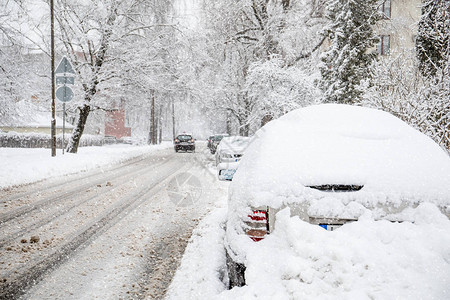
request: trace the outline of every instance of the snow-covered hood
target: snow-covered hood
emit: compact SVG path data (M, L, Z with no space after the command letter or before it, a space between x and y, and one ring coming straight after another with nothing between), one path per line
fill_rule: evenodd
M373 109L346 105L324 104L295 110L261 128L248 148L230 187L231 206L257 207L264 205L279 208L288 203L310 201L327 198L339 199L345 204L355 201L370 207L388 203L399 205L406 203L431 202L439 205L450 206L450 157L440 147L429 138L388 113ZM315 190L308 187L326 184L357 185L364 186L361 190L352 192L332 193Z
M243 154L246 149L248 146L252 138L248 137L236 136L232 136L230 137L224 137L220 143L217 149L218 152L222 152L232 154Z

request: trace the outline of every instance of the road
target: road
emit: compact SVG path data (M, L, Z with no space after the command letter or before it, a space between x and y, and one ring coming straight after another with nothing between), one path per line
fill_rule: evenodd
M218 195L226 190L224 184L217 181L208 168L212 163L212 158L203 153L174 153L172 148L133 159L122 164L91 172L80 173L50 181L45 181L0 192L0 299L162 299L178 265L192 231L199 219L213 207Z

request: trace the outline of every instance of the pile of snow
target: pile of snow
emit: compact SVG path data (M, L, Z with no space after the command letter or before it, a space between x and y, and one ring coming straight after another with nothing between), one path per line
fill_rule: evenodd
M303 108L291 112L280 118L269 123L258 131L247 150L233 179L230 196L234 202L241 202L241 206L250 206L257 207L263 205L279 208L284 204L304 201L304 199L323 199L325 193L306 187L312 186L332 184L365 186L359 191L350 193L333 193L333 197L326 202L358 203L367 207L375 207L379 204L391 203L396 205L429 201L444 206L450 204L450 157L435 143L429 138L388 113L373 109L344 105L326 104Z
M227 212L226 208L217 208L202 220L193 233L183 256L182 262L175 275L166 296L167 299L211 299L226 289L226 282L225 251L223 246L224 230L225 221Z
M224 229L223 224L225 211L216 211L202 221L191 240L169 291L168 299L358 299L450 299L450 221L440 213L434 204L424 203L414 209L414 222L395 223L383 220L377 221L368 213L362 216L358 222L349 223L331 232L302 221L297 217L290 217L289 209L278 212L276 230L259 243L251 242L252 250L247 252L246 286L226 290L222 281L225 264L223 244Z
M0 188L7 188L16 185L29 183L45 179L94 169L108 166L160 149L164 149L172 147L172 142L164 142L160 145L148 146L114 145L99 147L80 147L77 154L66 153L63 155L58 151L56 157L51 157L51 150L39 148L32 149L22 148L0 148L0 162L2 167L0 169Z

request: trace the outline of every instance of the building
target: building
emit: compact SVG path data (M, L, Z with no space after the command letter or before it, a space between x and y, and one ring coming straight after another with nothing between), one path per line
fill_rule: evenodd
M17 115L7 122L3 120L0 120L0 131L3 132L30 133L51 134L51 111L45 111L30 102L20 101L16 103ZM63 134L63 120L56 116L56 134ZM66 121L64 132L66 134L70 134L75 127Z
M418 24L421 14L421 0L386 0L381 3L379 8L384 17L376 26L376 30L380 37L380 41L377 46L377 52L381 55L387 55L407 51L415 52L415 40L418 28Z
M125 111L122 107L117 109L111 110L106 112L106 117L105 128L104 132L105 136L112 136L118 139L125 137L131 137L131 128L126 126L126 122Z

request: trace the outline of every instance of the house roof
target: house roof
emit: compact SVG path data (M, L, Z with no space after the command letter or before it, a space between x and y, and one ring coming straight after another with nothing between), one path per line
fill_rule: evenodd
M22 101L18 101L15 106L16 110L16 114L11 118L7 120L0 120L0 126L5 127L38 128L51 128L51 112L43 110L43 108L36 105L30 102ZM63 128L63 122L62 118L56 117L56 128ZM66 122L65 127L69 129L74 128L74 126Z

